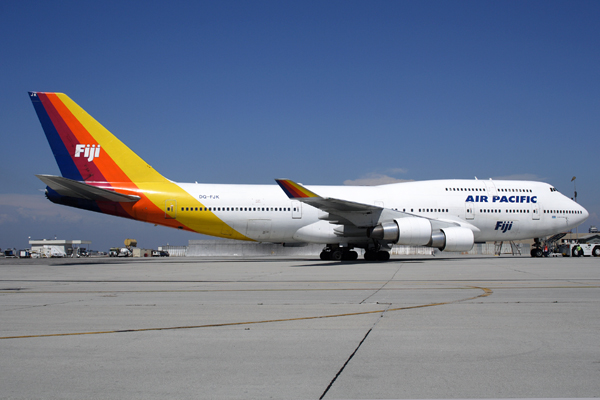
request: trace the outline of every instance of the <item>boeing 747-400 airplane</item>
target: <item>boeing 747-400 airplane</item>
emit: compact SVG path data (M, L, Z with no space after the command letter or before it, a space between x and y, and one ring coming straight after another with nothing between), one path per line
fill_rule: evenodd
M321 259L352 260L357 258L356 248L364 248L366 260L387 260L393 244L428 246L445 251L469 251L476 242L517 240L543 237L572 229L587 219L588 211L546 183L531 181L479 180L438 180L399 183L368 187L334 186L305 186L286 179L276 179L278 185L252 185L177 183L162 176L68 97L62 93L30 92L30 96L62 175L36 175L47 185L46 197L55 203L219 237L242 240L290 244L317 243L325 245ZM535 246L531 256L541 256L541 249Z

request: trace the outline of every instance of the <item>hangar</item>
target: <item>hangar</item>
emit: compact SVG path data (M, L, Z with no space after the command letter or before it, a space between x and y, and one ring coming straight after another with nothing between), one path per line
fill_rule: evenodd
M32 254L37 254L41 257L63 257L70 256L84 245L89 245L93 242L84 240L61 240L55 239L53 240L44 239L40 240L29 240Z

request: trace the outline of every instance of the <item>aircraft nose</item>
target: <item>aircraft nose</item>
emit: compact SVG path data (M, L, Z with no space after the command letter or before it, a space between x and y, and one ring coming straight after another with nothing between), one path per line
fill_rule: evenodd
M588 218L589 214L589 213L585 208L581 207L582 215L582 222L586 220Z

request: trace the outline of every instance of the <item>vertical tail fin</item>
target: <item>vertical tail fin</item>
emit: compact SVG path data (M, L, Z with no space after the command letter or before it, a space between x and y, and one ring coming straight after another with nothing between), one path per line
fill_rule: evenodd
M94 182L163 182L167 180L67 96L61 93L29 92L30 97L63 177L79 181Z

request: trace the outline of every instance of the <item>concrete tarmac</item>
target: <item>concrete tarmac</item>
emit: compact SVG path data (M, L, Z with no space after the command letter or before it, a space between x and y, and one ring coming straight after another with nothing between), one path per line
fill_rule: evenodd
M422 257L396 258L384 263L319 261L311 258L280 258L60 259L42 260L0 259L0 398L46 399L283 398L287 399L384 398L483 398L596 397L600 395L600 258L459 257Z

